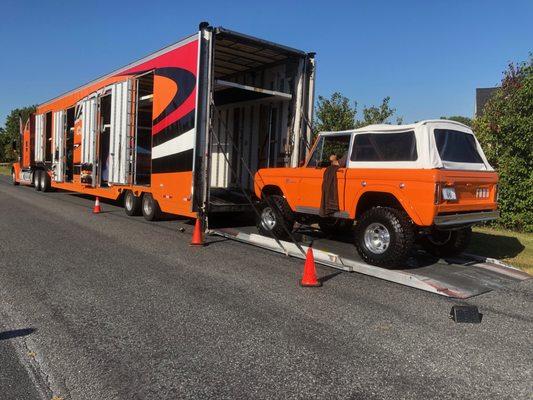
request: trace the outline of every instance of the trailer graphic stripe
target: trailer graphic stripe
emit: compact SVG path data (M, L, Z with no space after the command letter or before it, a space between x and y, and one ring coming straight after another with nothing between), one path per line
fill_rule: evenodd
M182 172L191 171L193 162L193 148L180 153L170 155L152 160L152 173L161 173Z
M153 147L152 152L152 157L154 160L160 158L168 156L174 154L183 152L194 148L195 129L192 129L164 143L157 146ZM192 163L191 166L192 169Z

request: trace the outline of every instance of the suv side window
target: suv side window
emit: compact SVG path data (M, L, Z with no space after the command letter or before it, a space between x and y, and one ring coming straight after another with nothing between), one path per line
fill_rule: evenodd
M351 161L374 161L378 162L397 161L416 161L418 157L417 153L416 142L414 131L398 133L380 133L370 134L372 133L357 134L354 140L354 144L351 156Z
M347 135L325 136L321 136L316 145L313 153L309 160L307 167L316 168L328 167L331 164L330 159L330 155L336 155L340 162L341 168L345 166L349 148L351 136L351 134L345 134ZM344 166L342 162L342 161L344 161Z

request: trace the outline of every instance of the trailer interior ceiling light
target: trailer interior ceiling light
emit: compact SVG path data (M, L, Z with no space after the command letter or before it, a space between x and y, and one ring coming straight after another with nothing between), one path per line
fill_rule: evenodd
M478 307L473 305L454 305L451 310L449 318L458 323L481 323L482 316L479 312Z

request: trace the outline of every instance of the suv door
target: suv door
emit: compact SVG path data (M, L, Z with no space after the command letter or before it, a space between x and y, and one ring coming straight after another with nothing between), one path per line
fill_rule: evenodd
M300 179L294 187L296 189L293 195L296 200L296 211L311 214L318 214L321 202L323 177L326 167L331 165L330 156L335 154L340 161L340 166L337 172L337 181L339 205L339 210L344 211L345 207L344 195L345 191L346 165L346 161L350 145L351 134L342 133L344 134L335 134L321 135L314 146L313 152L305 167L299 168L299 173Z

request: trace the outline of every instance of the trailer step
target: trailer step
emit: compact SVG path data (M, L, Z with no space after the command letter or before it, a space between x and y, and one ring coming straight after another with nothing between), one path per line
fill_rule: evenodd
M496 260L470 255L465 255L452 259L437 259L423 252L418 252L402 269L387 269L367 264L359 258L352 243L348 240L333 240L325 238L313 230L296 232L296 237L301 247L306 252L311 243L316 262L323 265L350 272L356 272L452 298L464 299L494 290L506 287L517 282L532 278L528 274ZM305 255L295 243L284 241L280 241L258 234L256 228L252 226L244 227L211 229L209 233L221 236L301 259L305 259Z

